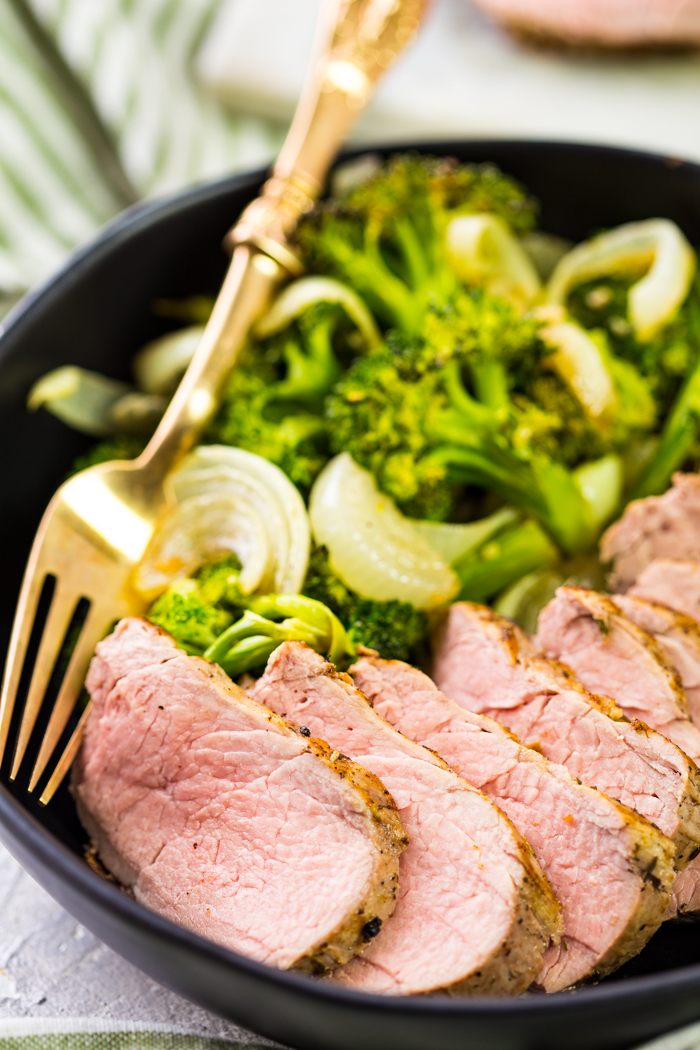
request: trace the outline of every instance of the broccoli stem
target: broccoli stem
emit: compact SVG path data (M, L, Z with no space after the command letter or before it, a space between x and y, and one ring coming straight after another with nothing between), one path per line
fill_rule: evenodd
M489 358L472 366L472 374L477 398L491 409L498 410L509 410L511 406L508 384L507 374L502 362L494 358Z
M681 389L664 427L656 451L631 492L630 500L663 493L669 486L672 474L682 466L697 438L700 427L700 362L698 362Z
M452 564L462 583L459 599L480 602L486 601L507 588L523 576L554 563L558 558L558 551L542 528L535 521L529 520L503 532L487 542L476 551L464 556Z
M406 331L412 331L418 322L420 313L411 289L389 269L375 240L368 233L365 238L365 251L359 251L341 238L334 238L328 247L336 266L350 285L372 304L383 320Z
M305 348L292 339L287 341L283 352L287 365L287 374L284 380L271 386L266 393L267 402L288 401L298 402L317 412L322 407L323 399L340 377L341 370L333 349L332 334L336 323L335 318L328 317L316 323L307 334Z

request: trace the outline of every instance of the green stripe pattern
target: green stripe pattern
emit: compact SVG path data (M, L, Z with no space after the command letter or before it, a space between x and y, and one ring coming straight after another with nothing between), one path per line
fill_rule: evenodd
M280 130L257 119L228 113L198 85L194 73L195 56L220 0L0 0L0 296L16 294L35 283L60 264L69 250L89 237L100 225L132 200L174 191L184 186L269 161L280 140Z

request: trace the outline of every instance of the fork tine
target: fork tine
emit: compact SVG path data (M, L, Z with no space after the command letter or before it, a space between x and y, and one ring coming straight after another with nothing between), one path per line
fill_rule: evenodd
M46 691L54 666L59 654L68 628L80 596L73 589L61 585L59 578L44 628L21 721L10 778L14 780L18 773Z
M41 572L37 557L31 557L25 573L12 630L0 700L0 763L3 760L21 675L41 593L46 579L46 572Z
M80 747L84 728L93 702L89 702L80 719L78 724L55 769L39 799L40 805L48 805L67 773Z
M97 643L103 636L113 618L112 612L106 612L93 604L90 609L77 643L71 657L46 729L32 774L28 790L32 793L44 771L72 713L86 675L87 668Z

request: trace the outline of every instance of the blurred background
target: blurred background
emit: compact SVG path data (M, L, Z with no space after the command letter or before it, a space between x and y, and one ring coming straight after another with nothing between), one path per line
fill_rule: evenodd
M52 273L70 252L118 212L143 198L167 194L193 183L268 163L280 143L300 89L321 0L0 0L0 317L28 289ZM645 149L700 162L700 0L435 0L418 41L387 75L371 108L354 133L355 143L455 137L577 140Z

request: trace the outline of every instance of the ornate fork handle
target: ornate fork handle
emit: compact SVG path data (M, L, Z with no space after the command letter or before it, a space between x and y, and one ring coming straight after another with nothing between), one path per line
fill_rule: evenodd
M329 168L352 125L369 100L375 83L417 31L430 0L341 0L334 6L329 4L329 13L335 15L326 26L320 53L310 72L295 118L284 146L261 195L247 207L227 237L229 245L251 244L263 251L293 274L302 272L301 263L287 241L301 216L311 209L320 193Z

